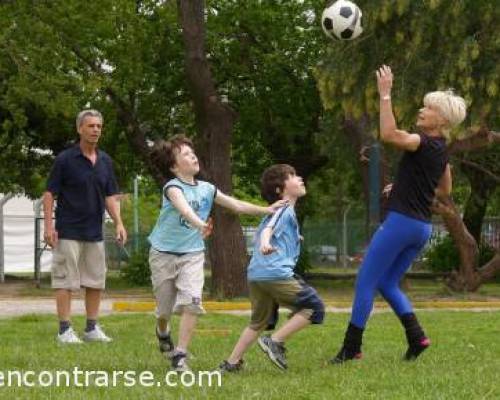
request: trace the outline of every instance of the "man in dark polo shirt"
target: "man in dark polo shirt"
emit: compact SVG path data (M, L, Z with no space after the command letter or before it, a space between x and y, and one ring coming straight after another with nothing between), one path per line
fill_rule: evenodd
M127 235L121 219L117 185L111 158L96 147L101 135L103 119L101 113L95 110L84 110L77 115L76 124L80 139L79 143L63 151L56 157L43 198L45 222L44 240L53 248L52 275L52 286L56 292L57 311L59 319L59 333L56 339L62 343L82 343L70 324L72 292L84 286L87 321L83 339L87 341L97 341L108 342L112 340L102 330L97 323L101 294L105 286L106 269L103 236L103 226L104 210L106 209L113 220L116 228L116 238L121 244L125 243ZM52 216L54 199L57 200L55 228Z

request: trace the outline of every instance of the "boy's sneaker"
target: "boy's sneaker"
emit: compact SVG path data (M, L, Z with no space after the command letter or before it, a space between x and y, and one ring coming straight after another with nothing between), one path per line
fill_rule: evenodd
M69 327L64 333L60 334L57 335L57 340L59 343L68 344L77 344L82 343L82 341L76 334L72 327Z
M83 338L84 341L93 342L106 342L104 343L112 342L112 339L105 334L102 330L99 325L95 325L94 329L88 332L85 332Z
M262 336L258 338L258 343L260 347L268 356L273 363L281 369L287 369L287 363L285 354L286 350L283 344L273 341L270 336Z
M219 370L222 374L227 372L231 373L238 372L242 370L244 365L244 361L240 359L237 363L233 364L229 363L226 359L219 366Z
M187 355L186 353L178 352L174 352L171 359L172 370L176 371L177 372L184 372L191 371L191 370L187 363Z
M170 359L172 358L173 351L174 349L174 345L169 332L165 335L160 335L160 334L157 327L156 330L156 335L158 339L159 347L160 352Z

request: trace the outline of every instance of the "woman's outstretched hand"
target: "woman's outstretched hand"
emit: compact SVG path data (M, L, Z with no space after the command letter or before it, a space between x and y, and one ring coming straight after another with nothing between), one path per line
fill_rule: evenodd
M383 64L376 72L378 89L380 97L390 96L392 87L393 79L393 75L390 67Z

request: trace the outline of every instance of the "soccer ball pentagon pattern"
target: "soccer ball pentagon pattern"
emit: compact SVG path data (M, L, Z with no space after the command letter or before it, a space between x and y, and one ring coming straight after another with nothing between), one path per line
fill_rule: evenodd
M363 29L361 23L362 12L357 5L350 1L344 0L338 0L326 7L322 15L322 26L324 31L328 37L343 40L351 40L357 38L362 33Z

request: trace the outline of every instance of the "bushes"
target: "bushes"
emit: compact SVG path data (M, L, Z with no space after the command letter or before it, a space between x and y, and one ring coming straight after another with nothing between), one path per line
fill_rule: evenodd
M301 251L298 261L294 270L297 274L302 275L308 272L311 268L311 259L309 250L304 246Z
M151 283L151 274L148 261L149 251L149 247L145 245L141 245L139 250L132 253L126 265L120 271L124 279L130 284L134 286L149 286Z
M451 237L449 235L442 237L438 237L431 247L427 251L425 255L427 267L434 273L450 272L458 267L460 260L456 247Z
M460 263L460 258L456 247L451 237L448 235L443 237L439 237L427 251L425 255L427 267L433 272L438 273L449 272L455 269L457 269ZM483 265L493 257L495 253L495 249L485 242L481 242L479 248L479 266Z

